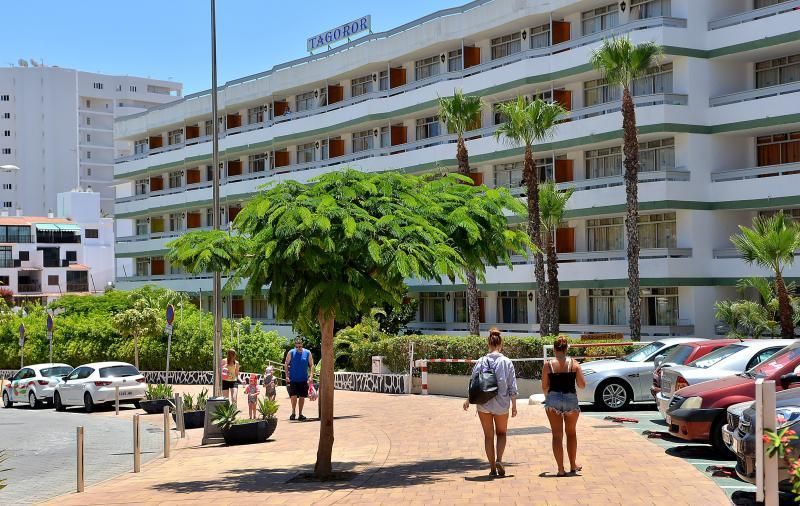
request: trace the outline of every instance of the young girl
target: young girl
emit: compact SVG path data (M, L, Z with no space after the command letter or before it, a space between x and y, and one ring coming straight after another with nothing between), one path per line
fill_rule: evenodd
M239 366L240 367L239 363L236 359L236 351L230 348L227 353L227 359L223 362L222 369L222 383L223 397L228 398L231 403L236 406L237 402Z
M264 378L265 396L270 400L274 401L276 398L276 383L274 375L274 371L273 366L269 365L265 371Z
M244 391L247 396L249 412L249 419L257 419L257 406L259 390L257 383L257 374L251 374L249 381L249 385L245 387Z

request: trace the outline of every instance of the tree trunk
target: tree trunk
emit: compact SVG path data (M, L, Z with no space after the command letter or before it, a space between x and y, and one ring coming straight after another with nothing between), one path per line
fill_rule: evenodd
M626 85L623 89L622 109L623 127L624 178L626 193L626 223L628 271L629 282L628 297L630 309L630 322L631 340L636 341L641 341L641 304L639 270L639 257L640 251L638 221L638 171L639 167L637 130L634 105L629 89Z
M556 247L554 239L554 230L544 230L545 246L547 256L547 289L550 300L550 321L548 330L551 335L557 335L559 332L560 315L559 311L560 303L560 294L558 278L558 268Z
M776 277L775 281L779 304L780 321L781 331L781 337L785 339L794 339L793 309L791 305L790 298L780 271L776 271Z
M332 450L334 442L334 351L334 318L325 315L321 310L318 319L322 335L321 354L321 372L319 378L319 403L320 431L316 464L314 473L317 478L326 479L332 475Z
M137 370L139 369L139 347L138 345L139 341L138 334L134 334L135 360L135 364L134 364Z
M471 271L466 272L467 287L466 300L470 335L479 335L480 331L479 304L479 292L475 273ZM468 154L463 137L460 133L457 142L457 150L458 172L463 175L470 176L470 170Z
M541 221L539 203L539 196L538 177L531 147L526 144L524 159L524 178L526 185L528 213L528 232L532 243L536 246L537 250L534 254L534 272L537 285L537 308L541 336L549 335L549 326L551 310L547 291L541 233Z

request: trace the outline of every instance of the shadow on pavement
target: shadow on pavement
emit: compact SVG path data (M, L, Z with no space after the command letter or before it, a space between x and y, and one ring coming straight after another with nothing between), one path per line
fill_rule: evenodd
M731 455L727 455L717 451L712 446L708 445L696 444L698 445L684 445L672 447L665 450L665 453L671 456L682 458L690 458L708 460L730 461L732 457Z
M653 411L653 415L660 418L655 403L638 403L636 404L630 404L624 408L610 413L607 408L599 407L593 404L581 404L580 408L583 412L592 413L605 413L611 415L618 413L622 413L636 411Z
M530 427L526 427L512 428L507 430L507 435L512 436L530 435L547 434L551 433L551 428L544 426L532 426Z

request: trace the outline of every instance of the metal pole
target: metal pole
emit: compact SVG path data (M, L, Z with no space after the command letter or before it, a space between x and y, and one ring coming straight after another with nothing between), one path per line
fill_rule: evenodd
M171 343L173 332L170 327L168 334L168 342L166 362L166 373L165 384L169 384L170 361L171 347Z
M183 403L183 396L177 392L175 395L176 417L176 425L180 433L180 438L185 438L185 425Z
M118 417L119 413L119 405L120 407L119 398L119 385L115 385L115 413Z
M164 420L164 429L163 433L164 437L163 442L163 450L164 458L167 459L170 457L170 410L169 406L164 406L163 410Z
M78 426L77 429L77 477L76 489L78 493L82 493L84 490L84 426Z
M216 33L215 10L215 0L211 0L211 56L212 78L211 94L212 114L212 146L213 200L212 204L213 230L220 230L219 208L220 204L219 153L217 72L216 61ZM221 396L221 381L220 374L222 321L221 320L222 307L221 292L221 272L214 272L213 282L214 320L213 362L214 372L213 397Z
M133 445L134 467L134 473L139 473L141 469L141 456L140 433L140 415L136 414L133 418Z

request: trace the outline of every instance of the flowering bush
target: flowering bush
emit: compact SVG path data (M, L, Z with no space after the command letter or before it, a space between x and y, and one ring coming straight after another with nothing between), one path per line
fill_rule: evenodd
M776 430L765 429L762 438L764 442L766 451L768 456L782 458L789 466L789 474L792 485L792 491L795 496L795 501L800 501L800 459L792 454L792 450L790 446L790 442L798 439L796 432L788 427ZM783 416L777 415L776 420L778 426L782 425L786 421Z

